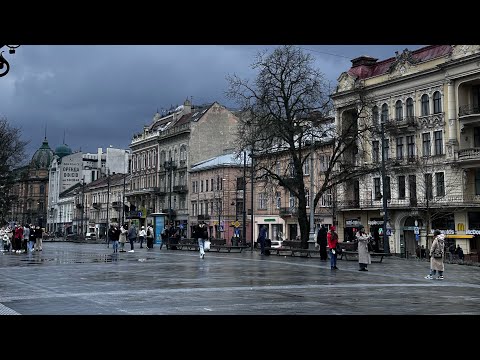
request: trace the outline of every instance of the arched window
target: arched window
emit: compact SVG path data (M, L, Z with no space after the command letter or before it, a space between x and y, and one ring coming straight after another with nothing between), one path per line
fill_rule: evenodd
M440 113L442 112L441 99L441 95L439 91L436 91L433 95L433 99L434 111L433 109L434 114Z
M424 94L421 98L421 115L424 116L429 115L429 98L427 94Z
M403 119L403 105L401 100L398 100L396 103L395 108L395 112L396 120L399 121Z
M381 120L384 124L385 123L388 121L388 106L387 104L383 104L382 107L381 116Z
M374 126L378 125L379 123L379 116L378 107L376 106L374 106L372 110L372 121Z
M414 109L413 100L412 98L408 98L406 101L406 114L407 118L413 118L414 116Z
M40 187L40 194L42 194L42 196L45 192L45 185L41 184Z

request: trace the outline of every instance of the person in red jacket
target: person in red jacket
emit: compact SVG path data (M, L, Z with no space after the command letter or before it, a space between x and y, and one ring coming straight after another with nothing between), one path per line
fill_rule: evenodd
M336 248L338 241L338 235L335 230L336 230L336 228L333 224L327 234L327 242L330 254L330 257L331 269L338 269L337 265L336 267L337 259Z

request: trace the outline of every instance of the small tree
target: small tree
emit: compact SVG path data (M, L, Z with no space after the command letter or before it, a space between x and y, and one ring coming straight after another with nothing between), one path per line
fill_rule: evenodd
M352 103L354 114L351 121L344 123L341 129L336 129L332 124L330 93L331 89L321 72L314 67L314 58L293 46L282 46L277 48L270 55L266 52L259 53L251 67L259 72L253 81L241 79L237 75L228 76L229 88L226 95L238 103L242 110L239 122L238 141L239 149L251 149L255 156L254 168L257 180L262 179L267 184L280 186L294 194L298 204L298 219L303 247L308 247L309 221L307 214L306 189L304 179L304 165L313 152L330 144L331 157L322 176L323 181L317 186L314 196L314 208L324 193L338 184L376 170L375 166L357 164L351 150L360 146L359 137L368 132L368 121L362 120L366 113L364 109L367 103L362 91L358 91ZM276 165L280 162L287 162L280 173Z
M25 158L24 152L27 142L20 139L21 135L21 129L10 126L6 118L0 118L0 220L2 225L5 224L13 202L17 200L17 195L11 194L11 190L15 182L14 168L18 167Z

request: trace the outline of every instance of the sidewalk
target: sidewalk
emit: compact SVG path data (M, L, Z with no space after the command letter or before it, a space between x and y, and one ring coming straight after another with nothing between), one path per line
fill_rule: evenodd
M451 264L445 264L445 280L425 280L430 267L427 261L401 259L394 257L384 258L383 262L370 264L367 272L359 272L357 261L338 261L339 270L331 270L329 263L312 258L269 256L264 258L257 252L245 251L241 253L207 253L203 261L195 251L159 249L157 244L153 250L141 249L135 243L135 253L112 253L112 247L107 248L105 244L86 244L44 241L43 251L30 254L0 253L0 266L3 275L0 279L0 314L93 314L122 314L234 315L322 315L326 314L391 315L480 314L480 267Z

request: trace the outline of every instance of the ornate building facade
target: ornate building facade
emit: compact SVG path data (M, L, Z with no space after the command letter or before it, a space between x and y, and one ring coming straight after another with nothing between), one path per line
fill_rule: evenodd
M341 240L348 242L361 222L376 238L383 236L383 230L388 234L390 251L405 256L414 255L420 246L429 247L432 229L439 229L448 235L448 241L460 244L466 253L474 259L480 246L480 129L480 45L433 45L410 51L406 49L394 57L380 61L366 55L352 60L352 67L339 77L337 90L334 95L336 126L345 127L356 118L359 103L353 104L359 93L368 101L362 117L366 123L357 122L356 127L372 126L370 139L358 139L358 146L349 155L355 158L356 164L380 164L383 152L386 168L384 175L380 172L350 181L339 188L339 235ZM387 228L383 229L383 197L387 198Z

